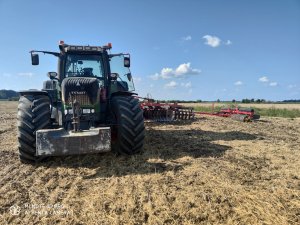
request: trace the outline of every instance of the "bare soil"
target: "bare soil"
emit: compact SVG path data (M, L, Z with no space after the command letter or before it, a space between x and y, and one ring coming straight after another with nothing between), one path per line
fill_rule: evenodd
M300 119L270 118L263 117L260 122L244 123L225 118L202 116L191 122L175 122L170 124L154 123L147 123L146 141L143 153L131 157L117 156L112 153L67 157L53 157L34 166L21 164L18 158L18 150L16 122L16 102L0 102L0 224L154 224L300 224Z

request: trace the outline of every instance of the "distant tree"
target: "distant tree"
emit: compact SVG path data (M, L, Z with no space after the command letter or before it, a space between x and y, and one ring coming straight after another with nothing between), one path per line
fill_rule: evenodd
M291 99L289 100L284 100L281 102L294 102L295 103L300 102L300 99L296 100L298 99Z
M250 100L246 98L247 99L242 99L242 103L250 103L252 101Z
M19 93L15 91L11 90L0 90L0 99L18 99L19 97Z
M252 97L251 102L255 102L254 97L253 99Z
M237 101L234 99L231 101L234 103Z
M257 98L256 103L261 103L261 101L262 100L258 99Z
M218 104L220 101L220 99L217 99Z

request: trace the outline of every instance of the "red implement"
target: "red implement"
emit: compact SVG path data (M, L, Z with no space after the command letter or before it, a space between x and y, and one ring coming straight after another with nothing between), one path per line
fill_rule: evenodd
M195 115L192 107L187 107L180 105L176 103L161 103L150 98L147 98L137 97L143 101L140 102L140 106L143 111L144 119L149 121L166 122L177 120L189 120L194 119L194 115Z
M231 117L232 119L247 122L254 120L258 120L260 117L260 115L255 114L255 113L254 109L250 108L242 108L236 107L234 108L221 108L221 110L217 112L207 113L209 112L195 112L195 114L209 115L214 116L227 117Z

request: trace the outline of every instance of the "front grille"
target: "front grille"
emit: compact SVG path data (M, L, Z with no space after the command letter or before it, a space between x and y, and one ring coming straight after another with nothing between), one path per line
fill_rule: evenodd
M76 77L72 77L70 78L65 78L62 82L61 86L62 86L62 97L64 102L69 105L73 104L75 99L82 106L88 106L92 105L97 104L98 100L99 86L99 81L95 78Z
M80 105L81 106L85 106L92 105L88 96L85 92L85 94L71 94L70 92L69 101L69 105L73 105L71 104L74 103L75 99Z

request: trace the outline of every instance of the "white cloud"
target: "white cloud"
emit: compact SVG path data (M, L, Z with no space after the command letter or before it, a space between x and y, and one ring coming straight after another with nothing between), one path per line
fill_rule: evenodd
M213 47L218 47L221 43L221 39L215 36L207 35L206 35L201 38L205 39L206 39L206 40L205 44L210 46Z
M296 88L296 85L293 85L291 84L287 86L289 87L287 88L291 89Z
M269 79L265 76L259 78L259 82L269 82Z
M185 85L186 88L190 88L192 86L191 82L187 82Z
M178 85L175 81L171 81L165 85L165 88L174 88Z
M29 72L22 72L17 74L20 76L31 77L33 76L33 73Z
M198 74L202 71L196 69L192 69L190 66L190 63L184 63L180 65L176 68L175 72L175 76L181 76L187 74Z
M233 84L237 86L243 85L243 82L241 81L237 81Z
M160 73L157 73L149 77L154 80L158 80L160 78L164 79L177 78L181 78L185 77L189 75L197 75L201 73L201 70L192 68L191 65L191 63L182 63L184 64L180 64L176 69L168 68L167 67L162 69Z
M193 38L189 35L185 37L182 37L182 40L187 41L189 41Z
M160 78L160 74L156 73L156 74L150 76L151 79L154 80L158 80Z
M186 83L181 82L183 83L179 84L183 87L188 88L190 88L192 85L190 81Z
M259 82L268 83L268 85L273 87L278 86L278 83L273 81L270 81L268 77L267 76L263 76L258 79Z
M231 45L233 43L229 40L228 39L225 43L225 45Z
M172 78L171 77L173 73L173 69L171 68L163 68L161 71L161 77L164 79Z
M140 83L142 80L142 78L140 77L134 77L133 80L135 83Z

